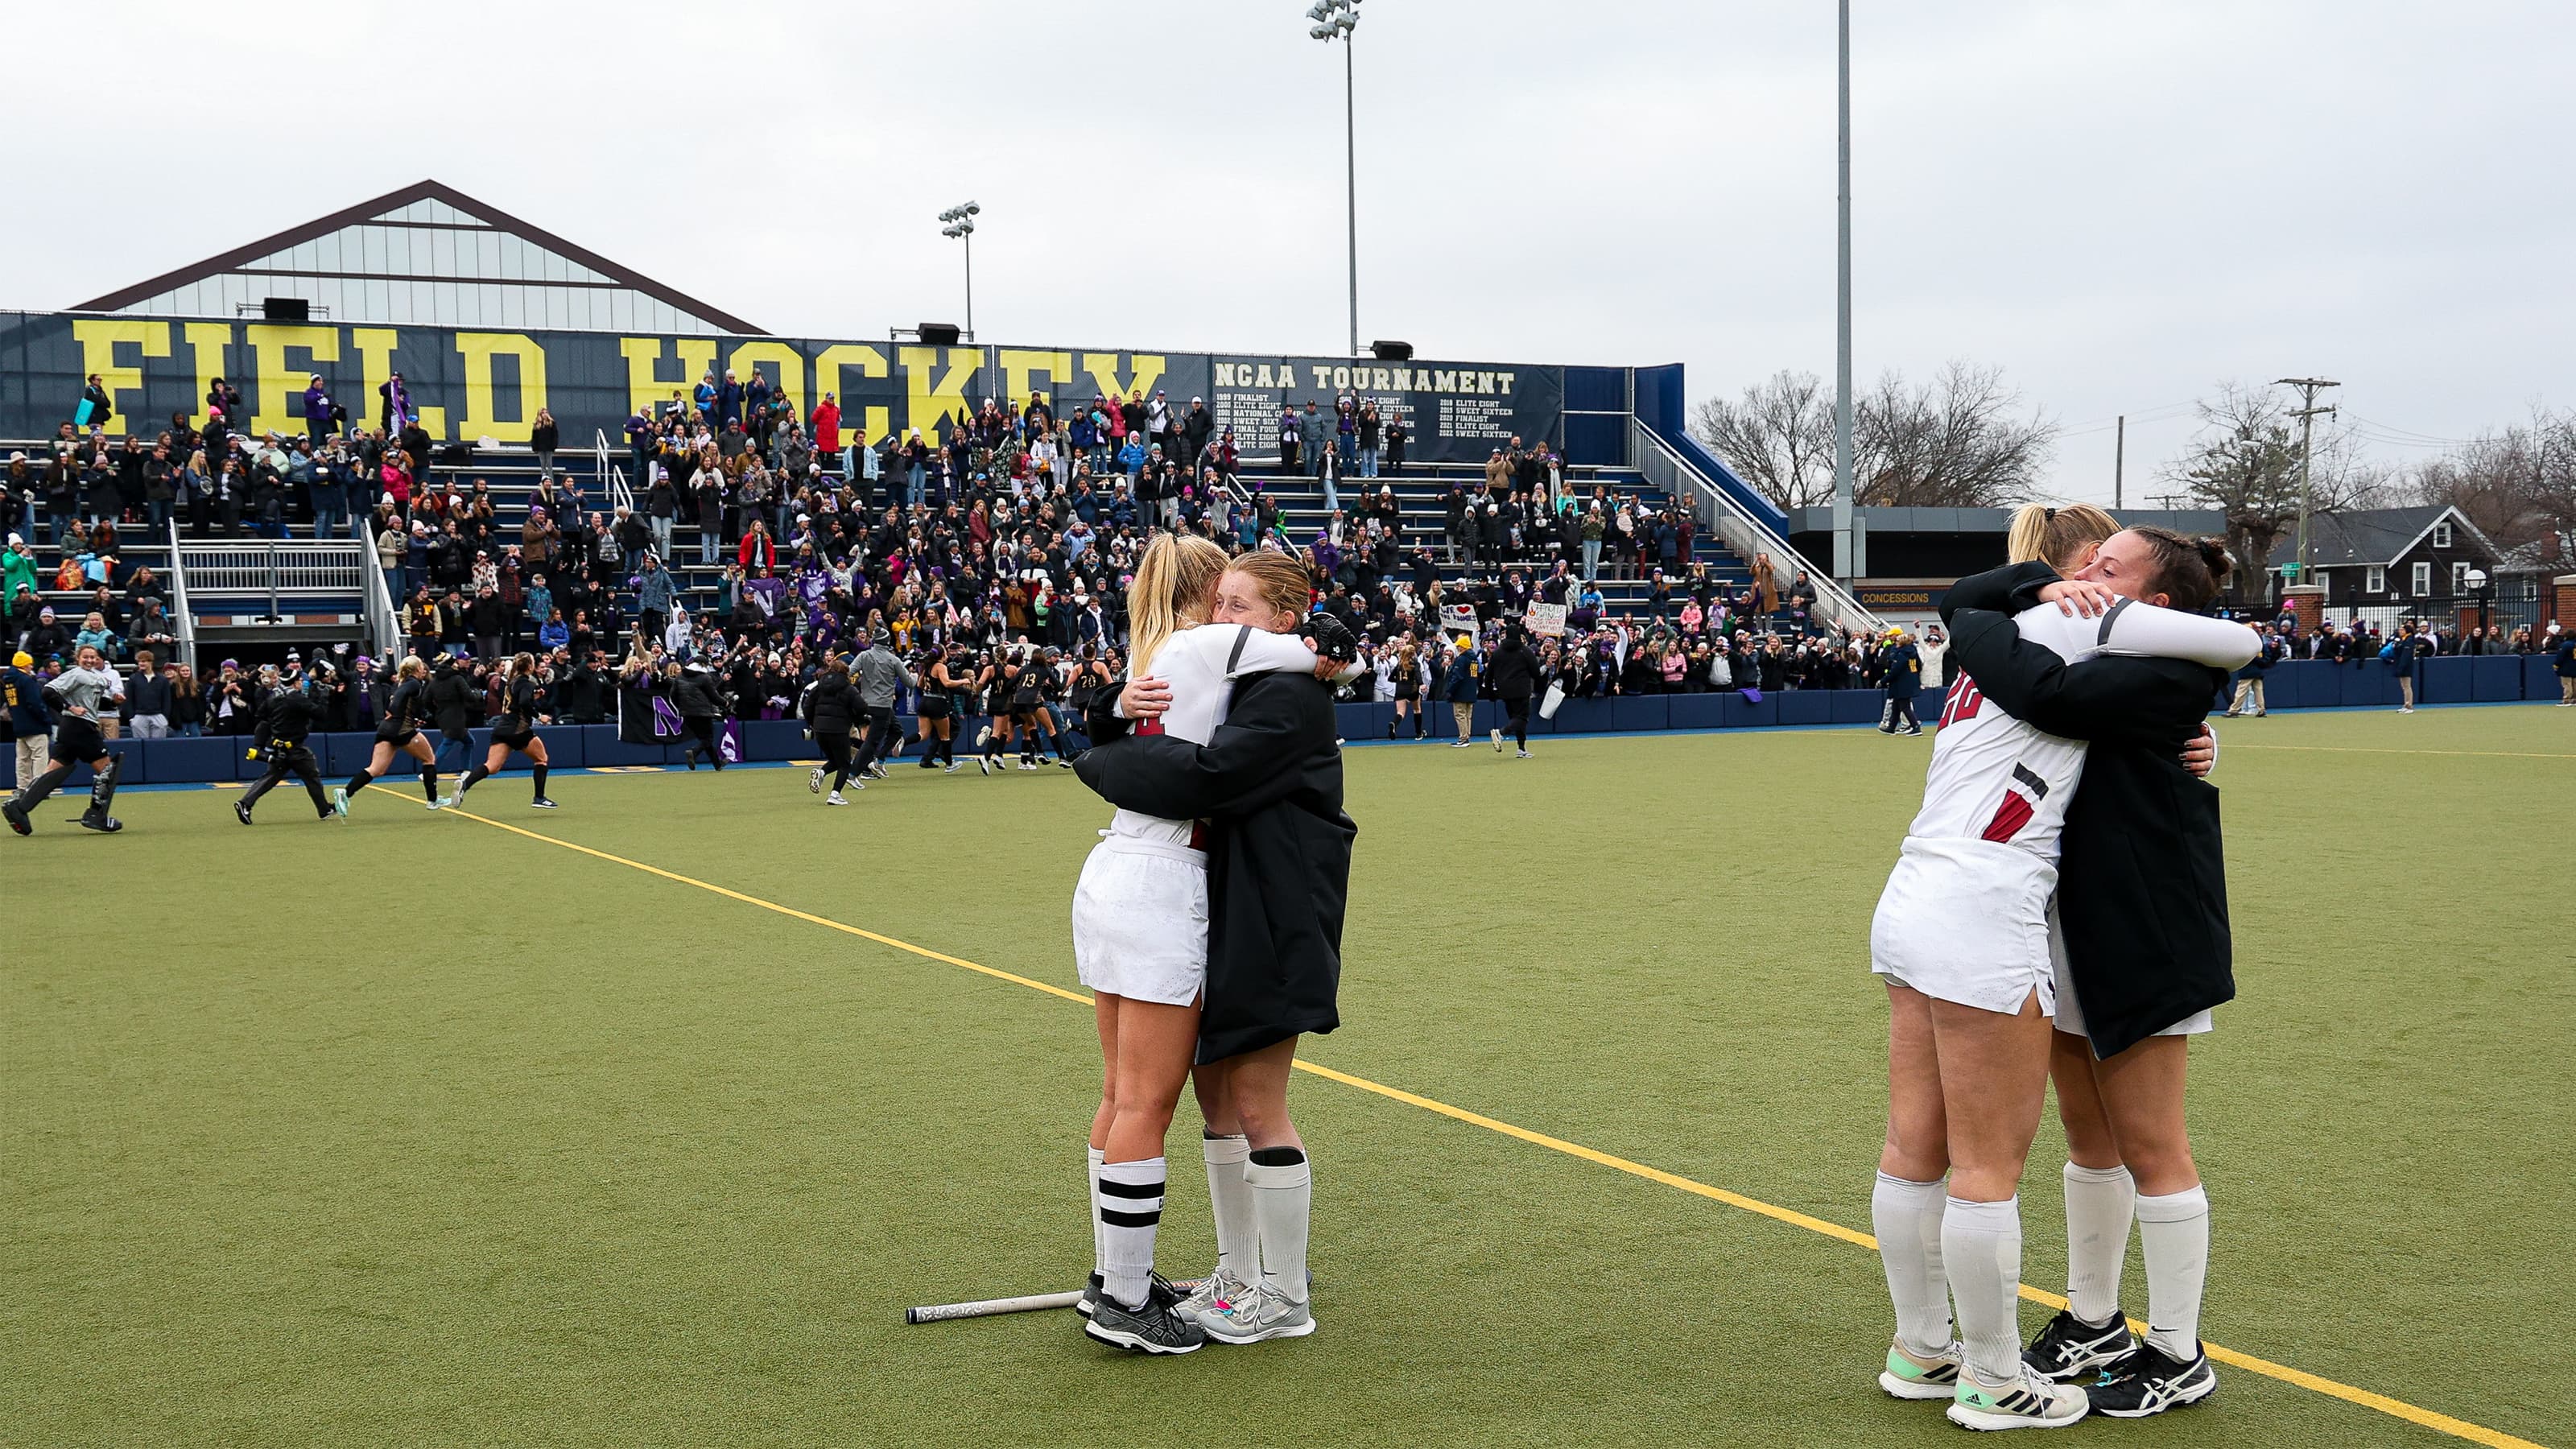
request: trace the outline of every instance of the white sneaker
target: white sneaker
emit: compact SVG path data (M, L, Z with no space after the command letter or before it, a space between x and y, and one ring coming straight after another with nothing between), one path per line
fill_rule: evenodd
M818 766L809 773L808 793L821 793L825 776L825 770Z
M1180 1305L1181 1311L1194 1318L1200 1318L1211 1312L1220 1310L1240 1299L1250 1296L1255 1289L1228 1270L1220 1267L1201 1280Z
M840 792L835 791L826 796L825 803L832 806L844 806L850 803Z
M1458 740L1452 746L1452 748L1470 748L1470 742L1465 740Z
M2064 1427L2085 1418L2091 1407L2086 1391L2079 1386L2052 1383L2025 1372L2016 1384L1991 1389L1963 1371L1945 1416L1961 1427L1985 1431Z
M1495 729L1490 732L1492 744L1495 751L1499 753L1502 748L1502 733L1499 729Z
M1212 1341L1237 1345L1277 1338L1301 1337L1312 1334L1317 1326L1307 1303L1291 1301L1265 1284L1255 1286L1250 1293L1201 1315L1198 1321Z
M1517 751L1517 758L1524 759L1532 758L1531 752L1526 749L1521 749Z
M962 762L951 760L945 766L942 773L947 774L953 774L963 768Z
M978 754L975 759L981 773L988 777L992 772L992 763L989 756Z
M1942 1354L1927 1358L1917 1356L1898 1342L1892 1343L1878 1382L1883 1391L1895 1398L1919 1401L1954 1400L1962 1366L1961 1345L1955 1339Z
M1042 768L1032 761L1023 759L1020 763L1018 768L1023 771L1033 772L1038 771Z

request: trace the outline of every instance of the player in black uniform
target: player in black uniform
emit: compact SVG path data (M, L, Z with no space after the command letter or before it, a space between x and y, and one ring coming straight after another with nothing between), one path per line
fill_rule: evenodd
M946 772L954 773L960 766L954 755L954 735L957 718L965 712L957 699L972 688L972 674L963 651L951 645L932 663L925 686L921 691L918 715L925 746L919 768L928 769L944 760Z
M825 763L809 774L809 792L821 793L828 771L831 788L826 804L843 805L849 803L840 793L845 785L853 783L854 760L851 736L853 721L865 713L858 693L851 683L847 661L836 655L828 657L818 680L803 693L798 707L806 726L825 754Z
M254 751L267 765L265 776L251 785L235 803L234 812L243 825L253 824L253 807L260 798L292 772L303 784L321 820L337 819L331 800L325 796L315 758L305 742L322 712L321 698L331 672L328 666L317 662L314 671L275 691L262 703L255 728Z
M553 809L558 807L547 795L548 757L544 741L534 732L541 719L541 700L534 655L524 652L512 657L503 689L504 710L494 728L485 761L471 769L445 803L450 809L460 805L470 787L505 766L512 751L526 755L533 764L533 808Z
M387 699L368 766L358 771L346 786L334 790L332 798L334 812L345 818L349 800L391 768L397 753L406 754L420 762L419 775L430 810L440 808L435 750L418 728L429 712L427 668L418 657L405 657L397 667L395 687Z

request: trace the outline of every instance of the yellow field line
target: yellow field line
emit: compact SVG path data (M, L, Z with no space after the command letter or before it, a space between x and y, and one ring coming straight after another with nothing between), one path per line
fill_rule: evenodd
M1292 1065L1313 1075L1874 1251L1878 1243L1870 1234L1344 1072L1299 1059ZM959 958L635 860L546 835L456 808L445 813L698 889L768 911L1079 1004L1092 1005L1090 996ZM2204 1341L2204 1349L2212 1359L2495 1449L2545 1449L2536 1443L2386 1396ZM2064 1297L2023 1285L2020 1296L2057 1309L2068 1306ZM2147 1326L2132 1319L2133 1326L2143 1333Z
M2480 751L2352 747L2243 744L2226 744L2224 750L2266 750L2448 756L2461 757L2576 759L2576 753Z

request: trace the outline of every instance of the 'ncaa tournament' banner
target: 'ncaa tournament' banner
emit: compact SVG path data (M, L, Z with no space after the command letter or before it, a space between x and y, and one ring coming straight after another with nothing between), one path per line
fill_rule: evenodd
M1035 391L1053 399L1061 418L1096 395L1164 392L1175 416L1199 396L1250 457L1276 454L1280 412L1314 399L1326 412L1345 390L1377 400L1382 420L1405 422L1410 460L1480 463L1514 437L1563 445L1564 368L1552 366L1063 348L842 342L770 338L476 330L422 326L0 312L0 438L44 438L74 416L86 376L99 373L114 403L108 433L153 435L176 413L202 427L209 385L220 376L241 392L250 417L231 421L250 432L305 433L301 394L315 372L358 427L376 427L382 415L378 388L396 371L433 441L526 443L539 407L551 409L566 453L589 448L600 431L622 452L624 422L634 409L687 397L704 373L764 374L805 418L825 391L838 395L844 442L920 427L926 434L993 397L1016 409Z

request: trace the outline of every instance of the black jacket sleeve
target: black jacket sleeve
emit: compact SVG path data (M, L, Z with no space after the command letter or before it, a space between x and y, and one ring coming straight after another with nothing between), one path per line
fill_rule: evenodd
M2225 678L2222 672L2184 660L2106 655L2070 665L2052 650L2022 640L2010 616L1968 607L1955 614L1950 656L1973 678L1982 694L2014 716L2048 733L2071 739L2113 741L2157 747L2176 747L2197 729Z
M1300 765L1320 746L1328 750L1332 743L1329 699L1324 686L1309 676L1281 672L1254 676L1239 683L1228 718L1204 747L1169 735L1131 736L1086 752L1074 765L1079 778L1114 805L1167 819L1188 819L1247 813L1289 797L1306 781Z
M2031 562L2000 567L1960 580L1947 591L1939 611L1945 625L1952 625L1956 610L1973 609L2011 615L2039 604L2038 590L2061 580L2059 575L2045 563Z

